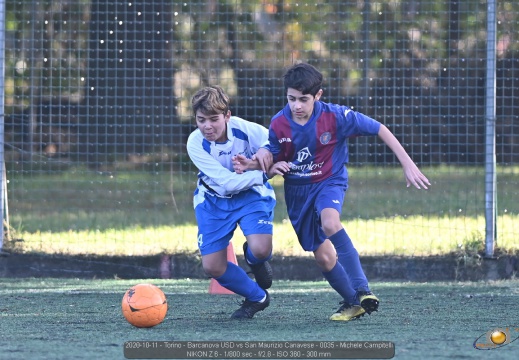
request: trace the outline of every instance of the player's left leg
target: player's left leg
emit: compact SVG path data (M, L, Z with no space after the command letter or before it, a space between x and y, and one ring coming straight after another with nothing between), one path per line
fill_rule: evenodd
M274 209L275 203L268 199L260 198L242 209L242 215L240 219L239 224L246 238L246 241L243 246L244 255L245 259L253 274L258 285L264 289L269 289L272 285L273 270L269 262L272 256L272 243L273 225Z
M324 185L319 184L299 185L292 185L285 184L285 198L288 214L301 246L306 251L313 251L316 262L324 277L330 285L343 299L340 303L340 308L329 318L333 320L348 321L363 315L365 311L360 305L356 296L356 292L352 285L343 265L337 261L337 255L333 245L323 232L316 206L317 200ZM329 200L333 202L334 198Z
M362 268L359 255L351 240L342 225L339 212L333 208L324 208L321 212L321 223L324 232L335 248L339 261L347 270L347 272L350 277L353 287L357 290L369 290L368 281Z
M265 309L270 303L270 296L265 290L261 289L257 283L251 280L247 274L242 268L231 262L227 261L227 252L225 249L211 254L202 255L202 264L205 272L212 277L222 286L245 298L240 308L235 311L230 317L234 319L251 318L258 312Z
M246 236L247 241L243 245L243 250L245 259L251 270L254 275L256 281L261 288L268 289L272 286L273 271L269 261L272 257L272 236L268 234L254 234Z
M335 248L339 262L343 265L351 281L353 287L357 292L357 297L362 306L368 314L378 310L379 300L370 290L369 285L361 264L359 255L352 242L342 225L340 218L340 213L335 208L324 208L321 212L321 222L323 230Z
M270 296L266 290L261 289L257 283L251 280L243 269L232 262L228 262L227 268L225 273L215 279L220 285L246 298L241 305L230 317L234 319L252 318L257 312L263 310L270 305Z
M199 229L198 232L198 245L202 258L202 266L207 275L213 278L222 286L245 298L241 307L232 314L231 318L252 318L256 312L263 310L269 306L270 300L269 294L259 286L256 282L252 280L242 268L227 259L227 247L235 229L239 218L234 218L235 211L229 211L226 216L222 216L222 209L217 207L213 208L208 201L199 205L195 209Z
M360 305L357 300L355 291L351 285L350 279L341 263L337 261L337 257L336 252L330 240L326 239L314 252L315 259L322 272L323 275L333 289L342 296L343 300L340 302L341 306L335 313L331 315L330 320L347 321L363 316L365 311Z
M223 249L214 253L202 254L202 266L206 274L216 280L222 286L242 296L251 301L256 302L263 300L265 297L265 292L253 281L249 277L243 269L237 265L227 260L227 249Z

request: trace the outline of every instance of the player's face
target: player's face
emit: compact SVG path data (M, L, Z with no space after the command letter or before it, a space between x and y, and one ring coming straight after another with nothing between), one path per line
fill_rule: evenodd
M314 103L319 100L322 94L322 90L319 90L315 97L310 94L304 94L300 91L292 88L287 88L287 98L289 106L291 110L293 120L299 123L306 123L309 119L312 114L314 107Z
M205 139L209 141L216 142L227 142L227 127L226 125L230 118L231 112L229 111L225 114L205 114L200 111L197 111L196 116L196 123L198 128L202 133Z

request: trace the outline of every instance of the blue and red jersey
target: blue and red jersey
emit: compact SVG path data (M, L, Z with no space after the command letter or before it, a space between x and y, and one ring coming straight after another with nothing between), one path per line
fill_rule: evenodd
M380 127L380 122L344 106L316 101L312 115L306 124L301 125L292 120L291 110L288 104L272 118L269 130L269 144L265 147L274 154L274 162L281 161L288 162L291 170L284 176L286 183L294 185L316 183L335 175L347 179L347 174L345 166L349 159L348 144L348 139L352 137L377 135Z

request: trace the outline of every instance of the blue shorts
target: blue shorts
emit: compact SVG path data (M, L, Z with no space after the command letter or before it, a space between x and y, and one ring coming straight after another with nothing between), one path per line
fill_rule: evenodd
M238 224L245 236L253 234L273 234L273 226L274 210L276 202L271 196L263 197L254 190L248 190L235 195L229 198L223 198L206 194L206 200L196 206L195 213L198 225L198 245L201 255L207 255L225 249L228 245Z
M302 247L305 251L315 251L327 238L322 228L320 218L321 211L326 208L332 208L337 210L341 214L344 201L344 196L348 186L344 179L339 180L330 178L317 183L302 185L291 185L284 183L285 197L288 215Z

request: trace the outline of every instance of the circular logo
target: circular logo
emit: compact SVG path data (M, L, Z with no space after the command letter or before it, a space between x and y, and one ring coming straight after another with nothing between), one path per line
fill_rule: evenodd
M495 332L494 330L490 336L490 339L494 344L499 345L503 344L506 340L507 338L506 333L500 330L495 330Z
M474 341L473 345L475 349L482 350L492 350L500 348L509 344L519 339L519 327L515 326L515 327L510 326L508 327L496 328L492 329L481 335Z
M331 139L331 133L329 132L323 132L325 133L321 134L320 139L321 144L325 145L329 143Z

